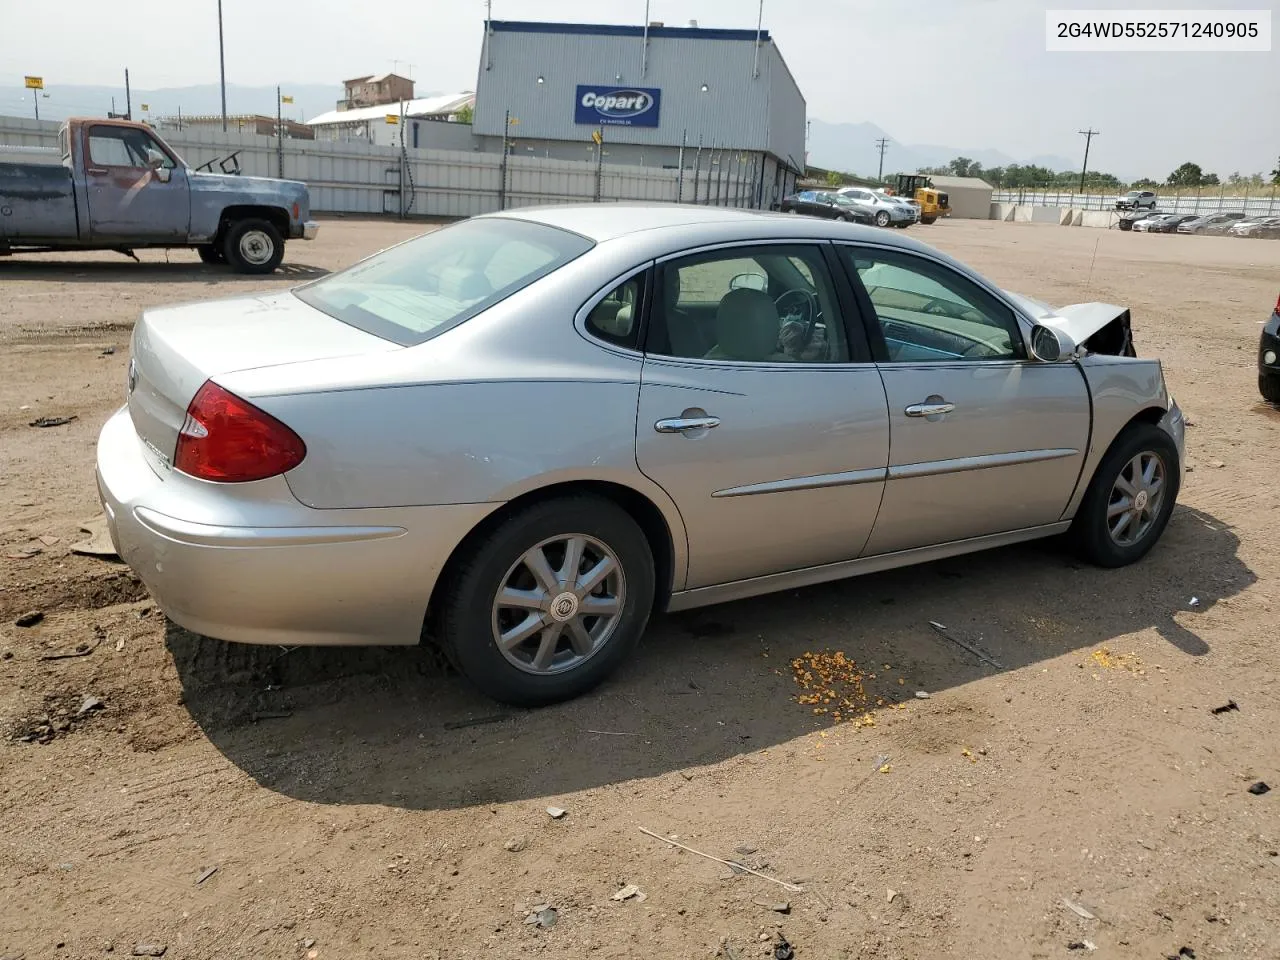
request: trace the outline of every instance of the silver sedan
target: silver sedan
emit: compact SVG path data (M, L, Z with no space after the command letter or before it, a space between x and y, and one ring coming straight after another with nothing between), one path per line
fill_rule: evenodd
M1002 290L932 247L870 227L712 208L608 205L521 210L471 219L386 250L344 271L282 293L146 311L133 331L127 405L103 427L97 453L98 484L116 546L170 618L187 628L228 641L288 644L413 644L431 637L481 690L505 702L539 705L578 695L604 679L636 645L650 616L1068 532L1084 556L1105 567L1134 563L1154 545L1168 522L1183 474L1183 422L1155 360L1135 357L1128 310L1100 303L1053 308Z

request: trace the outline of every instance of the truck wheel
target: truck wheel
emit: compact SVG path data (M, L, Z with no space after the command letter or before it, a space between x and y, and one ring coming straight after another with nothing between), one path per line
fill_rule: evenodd
M284 252L284 241L279 232L269 221L257 219L247 219L234 222L226 231L223 249L226 260L238 273L267 274L275 271L282 261Z
M197 253L201 261L207 264L222 264L226 262L222 250L218 248L215 244L203 244L196 248Z
M937 220L936 216L922 216L920 222L925 225L933 224Z

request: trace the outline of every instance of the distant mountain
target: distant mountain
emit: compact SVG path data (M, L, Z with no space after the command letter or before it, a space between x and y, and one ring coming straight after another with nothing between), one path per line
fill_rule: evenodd
M1027 162L1059 170L1073 170L1073 162L1068 158L1052 155L1041 155L1024 162L997 150L973 147L963 148L931 144L906 145L900 142L874 123L830 123L813 118L810 126L809 161L817 166L873 177L878 170L880 159L875 141L884 137L890 140L884 158L884 172L914 172L917 168L943 165L960 155L981 163L984 168Z
M50 85L40 100L40 119L62 120L75 115L104 116L112 109L113 96L116 112L123 113L126 108L125 90L122 81L119 86ZM134 118L143 119L142 104L149 106L149 116L175 115L179 110L185 115L216 115L221 113L220 87L217 83L186 87L155 89L133 87L131 98ZM283 111L286 117L309 119L332 109L343 92L341 85L286 84L281 87L282 94L293 97L293 104L283 104ZM274 115L276 111L276 88L227 84L227 114L251 114ZM0 115L33 117L31 91L12 86L0 86Z

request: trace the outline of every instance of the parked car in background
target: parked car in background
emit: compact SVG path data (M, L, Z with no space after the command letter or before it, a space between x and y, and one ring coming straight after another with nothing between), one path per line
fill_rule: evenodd
M784 199L779 207L780 212L806 215L865 224L874 224L875 211L871 208L853 201L847 201L836 194L822 191L803 191Z
M920 221L921 209L919 202L913 199L892 194L876 191L878 195L905 208L912 215L909 220L893 222L894 227L905 228Z
M839 195L847 197L869 207L873 210L876 225L882 227L893 225L908 225L914 221L915 215L910 208L894 199L867 188L855 187L846 187L838 191Z
M1264 399L1275 404L1280 404L1280 296L1278 296L1273 314L1262 331L1258 357L1258 376L1259 390Z
M71 119L59 131L61 162L0 162L0 254L73 250L112 250L131 255L134 249L193 247L205 263L228 263L240 273L269 274L281 264L287 239L314 239L319 227L310 217L308 187L300 182L208 172L189 168L178 154L145 124L117 120Z
M1191 215L1184 215L1173 213L1157 213L1135 220L1132 227L1135 232L1165 232L1163 228L1168 222L1184 217L1190 219Z
M1128 308L1098 303L1053 308L1002 289L938 250L885 231L820 220L696 206L586 204L530 208L471 218L378 253L352 267L290 290L145 311L134 327L125 406L103 426L97 447L97 482L113 544L166 614L184 627L221 640L289 646L441 643L461 672L494 699L532 706L571 698L602 682L633 651L654 611L679 610L1067 533L1090 561L1111 568L1137 562L1156 544L1171 516L1183 474L1184 422L1155 358L1137 358ZM573 411L573 429L547 428L564 411Z
M1230 220L1212 223L1198 232L1204 235L1215 235L1219 236L1228 234L1231 229L1237 225L1247 220L1260 219L1257 217L1252 217L1242 214L1237 219Z
M1126 211L1119 214L1117 226L1122 231L1132 231L1137 223L1157 217L1162 217L1168 215L1166 212L1154 211Z
M1156 218L1143 222L1144 232L1157 233L1174 233L1180 225L1196 219L1196 214L1185 214L1175 213Z
M1178 225L1175 232L1182 234L1198 234L1212 232L1211 228L1222 226L1224 230L1245 217L1245 213L1235 212L1228 212L1199 216Z
M1230 228L1228 232L1233 236L1246 238L1269 239L1275 239L1280 238L1280 216L1269 216L1242 221Z
M1115 201L1115 210L1132 210L1145 209L1154 210L1157 204L1157 197L1154 192L1145 190L1132 190Z

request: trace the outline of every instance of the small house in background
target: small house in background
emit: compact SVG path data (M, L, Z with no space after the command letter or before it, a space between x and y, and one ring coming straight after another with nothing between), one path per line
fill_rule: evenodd
M401 102L414 99L414 80L392 73L358 77L344 81L345 96L335 104L338 112Z
M936 175L930 174L929 179L937 190L947 194L951 218L985 220L990 218L991 202L994 187L979 178Z

